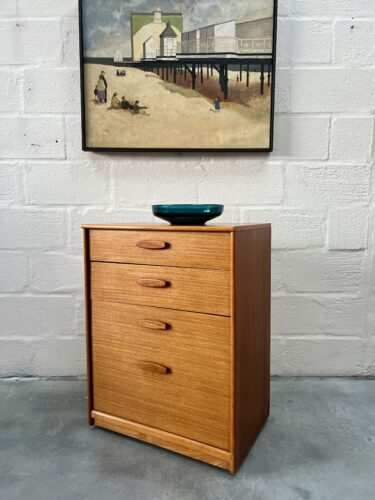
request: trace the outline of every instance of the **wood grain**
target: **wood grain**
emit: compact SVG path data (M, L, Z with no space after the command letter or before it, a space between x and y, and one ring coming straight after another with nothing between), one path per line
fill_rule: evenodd
M197 232L175 232L159 231L156 238L166 244L166 248L158 250L140 247L140 242L155 239L155 232L102 230L90 230L90 258L94 261L144 264L216 269L229 269L230 241L229 233L206 234L202 239L202 234Z
M235 233L234 238L234 294L233 299L235 335L234 340L235 359L234 364L234 462L233 473L238 469L263 426L269 414L270 374L270 280L271 258L271 229L269 225L268 227L254 231Z
M229 451L230 387L230 318L183 312L164 309L92 300L92 334L94 409L190 438ZM170 329L164 331L144 329L137 324L143 318L170 324ZM140 363L151 363L170 368L170 373L166 374L145 372Z
M92 416L95 420L95 425L110 430L129 436L190 457L200 460L224 469L230 470L232 465L229 452L213 447L179 436L157 429L131 421L103 413L104 412L93 411Z
M169 267L101 263L93 262L91 266L91 299L115 301L190 311L221 315L230 315L230 275L228 271L215 270ZM150 288L138 285L137 280L145 278L152 279L157 279L167 281L170 285L164 288Z

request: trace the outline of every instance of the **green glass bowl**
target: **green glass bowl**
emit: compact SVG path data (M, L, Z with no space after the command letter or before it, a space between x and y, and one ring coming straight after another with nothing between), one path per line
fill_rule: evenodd
M213 204L174 204L172 205L153 205L152 208L153 214L157 217L162 219L168 222L172 225L203 225L207 222L219 216L223 213L224 207L223 205Z

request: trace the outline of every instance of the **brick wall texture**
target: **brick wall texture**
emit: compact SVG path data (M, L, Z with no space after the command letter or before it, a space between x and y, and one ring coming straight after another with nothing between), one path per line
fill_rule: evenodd
M222 222L273 222L272 372L276 375L375 375L375 222L374 181L375 35L375 1L371 0L279 0L279 25L274 154L264 155L113 155L82 153L80 146L80 117L77 0L5 0L0 11L0 376L73 376L85 373L81 222L128 222L151 221L150 204L160 202L222 202L226 207Z

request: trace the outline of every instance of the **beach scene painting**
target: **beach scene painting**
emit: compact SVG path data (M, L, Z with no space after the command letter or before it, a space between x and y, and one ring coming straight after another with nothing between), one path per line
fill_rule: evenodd
M80 19L83 149L124 151L133 150L221 150L271 151L273 132L276 0L80 0Z

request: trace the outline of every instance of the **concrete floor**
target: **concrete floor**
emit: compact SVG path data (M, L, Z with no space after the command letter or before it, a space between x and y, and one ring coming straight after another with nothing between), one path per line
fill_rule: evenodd
M4 381L0 383L0 500L76 500L80 499L101 500L127 499L132 500L166 499L179 500L231 499L236 500L375 500L375 381L343 379L275 379L272 384L271 416L265 428L236 476L199 462L98 428L88 428L86 421L85 383L81 381L58 380L44 381Z

